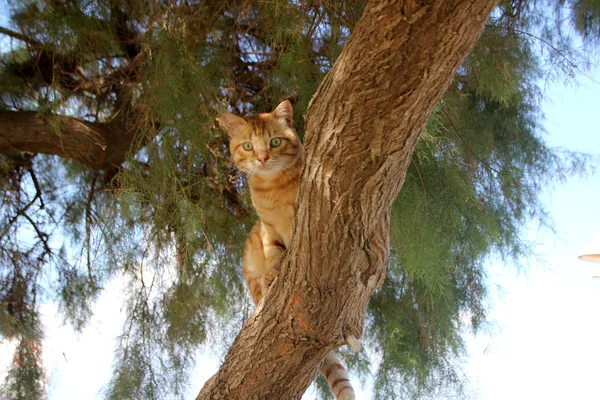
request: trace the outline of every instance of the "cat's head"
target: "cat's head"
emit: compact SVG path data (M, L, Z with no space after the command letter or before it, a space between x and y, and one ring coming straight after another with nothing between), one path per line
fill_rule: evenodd
M292 107L289 101L282 101L272 113L263 113L252 116L245 119L226 112L220 116L230 136L230 149L234 163L240 170L250 175L255 174L266 176L276 174L293 166L302 155L302 144L291 126L293 117Z

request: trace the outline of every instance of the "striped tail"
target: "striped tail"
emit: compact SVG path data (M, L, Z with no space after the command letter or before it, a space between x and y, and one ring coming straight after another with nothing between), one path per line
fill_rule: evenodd
M332 351L326 356L320 369L321 374L324 376L332 392L337 400L355 400L355 394L350 382L348 374L337 355Z

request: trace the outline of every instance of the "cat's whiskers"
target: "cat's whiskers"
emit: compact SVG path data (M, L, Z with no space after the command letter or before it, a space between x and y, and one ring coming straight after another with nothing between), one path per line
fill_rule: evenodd
M237 167L240 171L248 176L248 177L252 175L253 173L252 169L249 168L245 166L239 165Z

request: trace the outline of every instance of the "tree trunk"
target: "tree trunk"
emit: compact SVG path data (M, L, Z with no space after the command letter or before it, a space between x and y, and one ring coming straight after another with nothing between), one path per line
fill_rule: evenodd
M397 1L370 1L333 69L325 76L306 113L306 163L303 171L292 243L285 255L280 274L254 314L246 323L230 349L218 373L205 384L196 399L298 399L313 379L320 363L328 352L343 344L345 335L361 336L367 302L384 279L389 248L390 208L403 182L417 138L433 108L450 82L454 73L479 36L496 0Z
M108 169L120 166L123 162L127 153L130 149L135 133L135 128L126 129L125 124L119 121L111 124L92 123L74 118L57 116L40 117L34 112L25 112L0 111L0 153L26 152L51 154L66 158L74 159L91 168L98 169Z

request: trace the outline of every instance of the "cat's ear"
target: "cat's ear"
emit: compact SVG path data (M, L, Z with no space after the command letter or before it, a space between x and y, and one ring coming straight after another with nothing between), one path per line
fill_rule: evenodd
M284 100L286 101L281 102L272 113L277 119L284 120L288 126L292 127L293 115L293 109L291 104L288 100Z
M246 123L244 119L231 113L226 112L221 115L221 118L230 137L236 136L239 132L241 127Z

